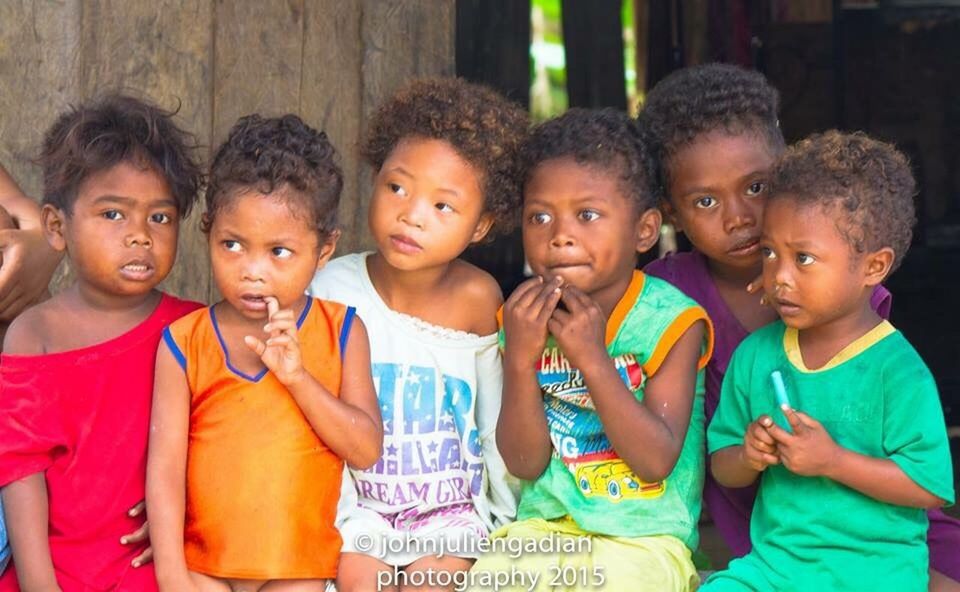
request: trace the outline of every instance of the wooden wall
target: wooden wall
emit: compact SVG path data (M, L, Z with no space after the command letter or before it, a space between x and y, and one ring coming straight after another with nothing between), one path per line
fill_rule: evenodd
M411 77L454 74L455 0L0 0L0 160L31 196L41 195L40 172L30 161L38 149L44 131L67 105L77 103L109 89L121 89L149 98L168 109L180 105L179 123L197 136L204 148L201 156L206 160L238 117L255 111L268 116L294 111L312 125L326 131L341 154L346 180L340 211L344 235L338 251L344 254L370 245L365 214L370 191L369 170L357 164L356 142L369 114L391 92ZM213 296L205 242L194 215L183 225L178 263L165 283L166 290L205 301ZM70 280L64 265L54 282L57 288Z

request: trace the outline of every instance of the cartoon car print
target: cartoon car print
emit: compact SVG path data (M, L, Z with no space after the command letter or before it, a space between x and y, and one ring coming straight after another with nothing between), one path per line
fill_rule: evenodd
M621 459L586 463L576 466L575 477L579 488L584 495L588 497L596 495L604 496L615 502L627 499L655 498L663 494L665 490L665 482L647 483L640 480Z

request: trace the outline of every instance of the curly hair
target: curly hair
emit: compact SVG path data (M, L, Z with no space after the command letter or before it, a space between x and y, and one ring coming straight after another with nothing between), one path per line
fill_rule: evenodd
M840 232L858 254L885 247L891 247L895 254L891 272L899 266L910 245L915 218L913 198L917 190L908 159L892 145L871 138L861 132L847 133L831 130L821 134L814 134L787 149L775 168L769 190L769 199L791 198L802 204L814 204L840 212L836 223Z
M656 206L658 195L656 177L656 166L649 140L639 125L626 114L611 108L597 109L571 108L563 114L540 124L534 128L523 146L521 154L522 178L525 185L539 164L552 159L570 158L582 165L601 167L619 176L624 194L633 200L641 212Z
M131 162L151 168L166 181L173 196L180 218L186 217L196 200L203 181L201 170L194 157L197 145L194 137L177 126L173 120L175 112L168 112L138 98L117 94L108 94L89 103L71 107L57 119L45 134L40 155L37 159L43 170L43 203L52 205L70 215L81 185L88 177L124 162Z
M515 159L529 124L527 114L522 108L491 89L456 78L434 78L414 81L402 88L377 109L361 144L361 155L376 171L380 169L398 143L407 138L418 138L442 140L450 144L460 156L480 173L485 212L492 214L495 222L492 230L501 233L513 226L520 201L520 187Z
M639 119L654 139L659 167L659 182L665 188L669 186L670 160L678 151L692 143L698 137L718 130L733 135L752 133L766 140L774 156L783 151L785 143L778 121L779 94L759 72L728 64L711 63L682 69L674 72L659 82L647 95Z
M218 149L212 162L206 196L206 210L201 223L203 232L209 232L217 212L226 207L233 198L251 189L267 194L290 187L310 213L311 221L322 240L327 240L337 228L337 212L343 184L343 173L337 162L337 153L324 132L319 132L306 124L296 115L290 114L273 118L264 118L256 113L239 119L230 131L227 139Z

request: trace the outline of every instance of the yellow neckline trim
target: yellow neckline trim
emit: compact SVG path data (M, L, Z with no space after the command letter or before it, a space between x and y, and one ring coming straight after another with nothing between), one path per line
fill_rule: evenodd
M815 369L809 369L803 361L799 343L799 333L795 328L787 327L783 337L783 346L788 359L795 368L805 373L823 372L838 366L862 353L883 339L896 331L893 325L886 320L882 320L878 325L846 346L836 354L822 367Z

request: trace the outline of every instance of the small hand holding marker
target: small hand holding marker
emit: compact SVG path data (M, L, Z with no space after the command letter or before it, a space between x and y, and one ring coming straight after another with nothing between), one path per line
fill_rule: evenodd
M771 376L778 402L791 429L792 433L778 426L771 421L766 430L776 443L780 459L784 466L793 473L804 476L823 476L827 474L840 449L820 422L804 413L793 409L787 397L782 377L779 371L775 371Z
M281 310L277 299L271 295L265 298L267 304L268 321L263 330L271 335L265 342L254 336L244 336L244 343L260 357L264 364L277 378L282 384L289 386L302 378L305 372L302 361L298 338L298 329L294 312L290 309Z

